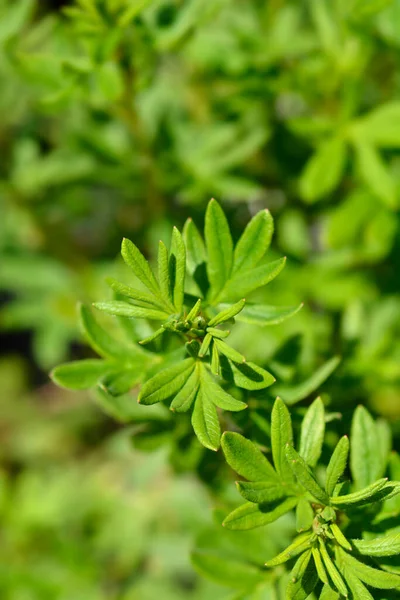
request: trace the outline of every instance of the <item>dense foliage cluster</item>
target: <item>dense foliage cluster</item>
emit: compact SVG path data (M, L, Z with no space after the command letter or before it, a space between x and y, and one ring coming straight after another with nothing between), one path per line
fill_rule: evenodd
M6 600L152 600L159 597L198 600L366 599L391 600L399 596L400 399L400 162L400 25L398 0L67 0L0 0L0 152L0 330L5 336L0 355L1 415L0 517L1 521L0 596ZM71 394L48 381L48 371L57 385L77 391ZM235 492L233 470L240 476Z

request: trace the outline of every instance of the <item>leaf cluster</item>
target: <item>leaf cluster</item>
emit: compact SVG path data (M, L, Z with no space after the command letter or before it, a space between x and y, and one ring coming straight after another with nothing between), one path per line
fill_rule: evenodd
M158 249L156 276L147 260L134 243L124 238L120 253L138 283L135 287L108 278L108 283L116 296L116 300L94 303L96 309L123 320L144 319L158 324L151 334L135 344L120 343L97 322L88 308L81 307L81 320L86 336L94 349L102 355L103 359L88 359L59 366L51 372L55 382L71 389L85 389L95 386L105 395L119 397L145 379L137 399L140 404L149 405L169 400L171 410L179 413L192 410L192 426L199 440L206 448L218 450L221 433L217 409L228 411L242 411L247 404L224 389L223 384L246 390L260 390L269 386L276 380L268 371L248 360L226 341L230 333L226 326L240 320L264 326L280 322L295 314L301 307L283 308L247 303L244 298L237 300L244 293L248 294L267 284L279 274L285 263L284 259L266 263L264 259L273 233L273 222L269 211L261 211L254 216L234 246L227 219L219 204L211 199L206 212L204 240L191 219L187 221L182 234L174 226L169 250L161 240ZM172 336L178 346L171 352L165 353L159 343ZM186 291L186 285L195 289L196 296Z
M306 599L316 587L320 592L320 598L373 598L368 588L400 589L400 576L385 563L384 557L398 555L400 551L398 531L388 532L384 536L361 539L353 539L354 523L361 524L361 531L368 531L368 519L377 524L390 509L390 501L400 494L400 482L383 477L386 469L387 451L383 451L378 436L379 426L362 406L354 414L351 435L351 470L353 481L347 478L347 466L350 447L349 437L345 436L338 441L325 470L324 484L318 466L323 447L326 418L323 402L318 397L309 407L302 422L298 450L294 448L292 422L289 411L281 399L277 398L273 408L271 420L271 448L273 465L253 442L234 432L226 432L222 439L222 447L227 461L232 468L247 481L237 481L238 492L247 501L225 517L223 525L230 530L246 530L272 523L292 509L296 509L296 528L299 534L289 546L265 564L270 569L288 562L293 564L286 590L286 599Z

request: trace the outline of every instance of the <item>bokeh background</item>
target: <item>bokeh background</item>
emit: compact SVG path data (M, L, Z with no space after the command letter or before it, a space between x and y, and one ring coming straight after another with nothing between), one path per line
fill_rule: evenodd
M168 240L172 223L181 227L189 215L201 227L208 198L216 197L227 211L235 239L253 213L267 206L276 220L272 256L288 256L286 270L261 295L270 304L292 305L304 301L304 309L279 327L238 329L236 343L250 357L273 371L279 381L272 390L294 404L311 398L317 387L330 409L344 415L338 427L346 431L351 413L359 402L390 422L395 448L400 449L400 0L78 0L67 2L44 0L0 0L0 583L2 600L132 600L229 599L243 597L196 575L188 557L194 542L253 549L251 560L263 563L264 544L274 544L274 528L266 542L265 533L223 535L213 526L212 509L231 495L232 477L184 439L160 412L136 414L123 425L89 395L58 390L49 380L48 371L62 360L91 356L78 327L76 304L110 297L103 279L120 271L119 248L122 236L132 238L151 260L157 239ZM285 536L285 521L276 535Z

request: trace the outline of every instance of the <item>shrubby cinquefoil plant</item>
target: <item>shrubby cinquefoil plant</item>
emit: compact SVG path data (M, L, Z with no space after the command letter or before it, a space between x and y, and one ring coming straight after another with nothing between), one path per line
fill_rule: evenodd
M280 273L286 263L284 258L269 262L264 261L273 233L273 219L266 209L253 216L235 247L224 212L215 200L211 200L207 208L203 239L192 220L187 221L182 234L174 227L169 250L160 240L157 261L157 277L135 243L124 238L122 245L122 257L135 276L140 287L132 287L109 278L108 283L116 295L116 300L94 303L96 309L125 320L144 319L158 323L151 335L134 344L130 341L122 344L100 326L88 307L81 307L81 319L84 330L93 348L103 356L102 360L91 359L62 365L53 370L52 376L58 384L71 388L100 387L103 394L121 395L146 378L137 399L140 404L150 405L169 399L171 411L182 412L192 410L192 424L197 437L204 446L214 450L218 450L221 434L217 408L229 411L242 411L247 405L225 390L224 383L246 390L259 390L270 386L275 380L272 374L250 361L228 343L229 329L237 320L262 325L277 323L295 314L300 307L283 308L246 302L245 296L268 283ZM180 341L171 352L166 352L156 343L169 335Z
M113 279L108 280L115 299L95 303L94 308L118 320L125 334L124 338L100 324L90 307L80 306L80 316L85 335L93 348L102 358L76 361L56 367L51 374L55 382L71 389L96 388L106 405L118 413L123 403L132 403L128 392L140 385L137 398L140 405L168 402L171 410L177 413L191 412L191 422L197 438L204 447L218 451L221 437L219 410L238 412L247 408L246 398L272 385L275 377L262 367L246 359L240 351L229 343L230 328L238 321L262 326L278 323L294 315L302 306L284 308L247 302L246 297L275 278L285 266L284 257L269 263L265 258L274 231L271 214L264 210L254 216L234 246L227 220L219 204L212 199L207 208L203 238L191 219L186 222L182 234L174 227L169 249L160 240L156 274L135 244L126 238L122 244L122 257L136 279L132 286ZM268 438L262 448L236 431L226 431L222 437L222 447L227 463L244 479L237 482L238 491L246 502L228 514L222 522L226 530L243 531L270 524L294 510L297 533L284 550L266 560L265 567L233 564L197 551L193 554L194 565L203 573L225 584L230 582L241 591L235 599L259 599L260 586L266 585L266 598L300 600L310 597L331 600L342 598L369 599L374 597L369 590L400 590L399 566L392 559L400 554L399 520L400 470L397 454L390 459L391 480L386 477L390 439L387 427L381 422L375 422L361 405L354 414L350 442L347 436L340 438L327 461L324 454L325 424L339 415L326 413L321 397L311 404L302 421L299 444L296 451L291 416L283 399L277 398L273 406L270 426L264 417L259 421ZM141 337L135 327L138 318L153 324L150 334ZM242 421L228 422L240 431ZM271 447L273 465L264 453ZM253 422L257 422L257 411L252 411Z

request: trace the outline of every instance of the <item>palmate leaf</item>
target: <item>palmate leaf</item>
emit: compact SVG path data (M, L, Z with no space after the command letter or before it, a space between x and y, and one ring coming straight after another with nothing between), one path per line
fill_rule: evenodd
M222 389L210 373L206 364L194 358L187 358L179 363L162 370L144 384L139 394L138 403L148 405L172 398L170 407L172 411L181 412L187 412L194 405L192 416L192 424L196 435L201 443L209 449L215 450L219 448L221 433L216 406L224 410L239 411L244 409L248 406L243 402L238 400Z

